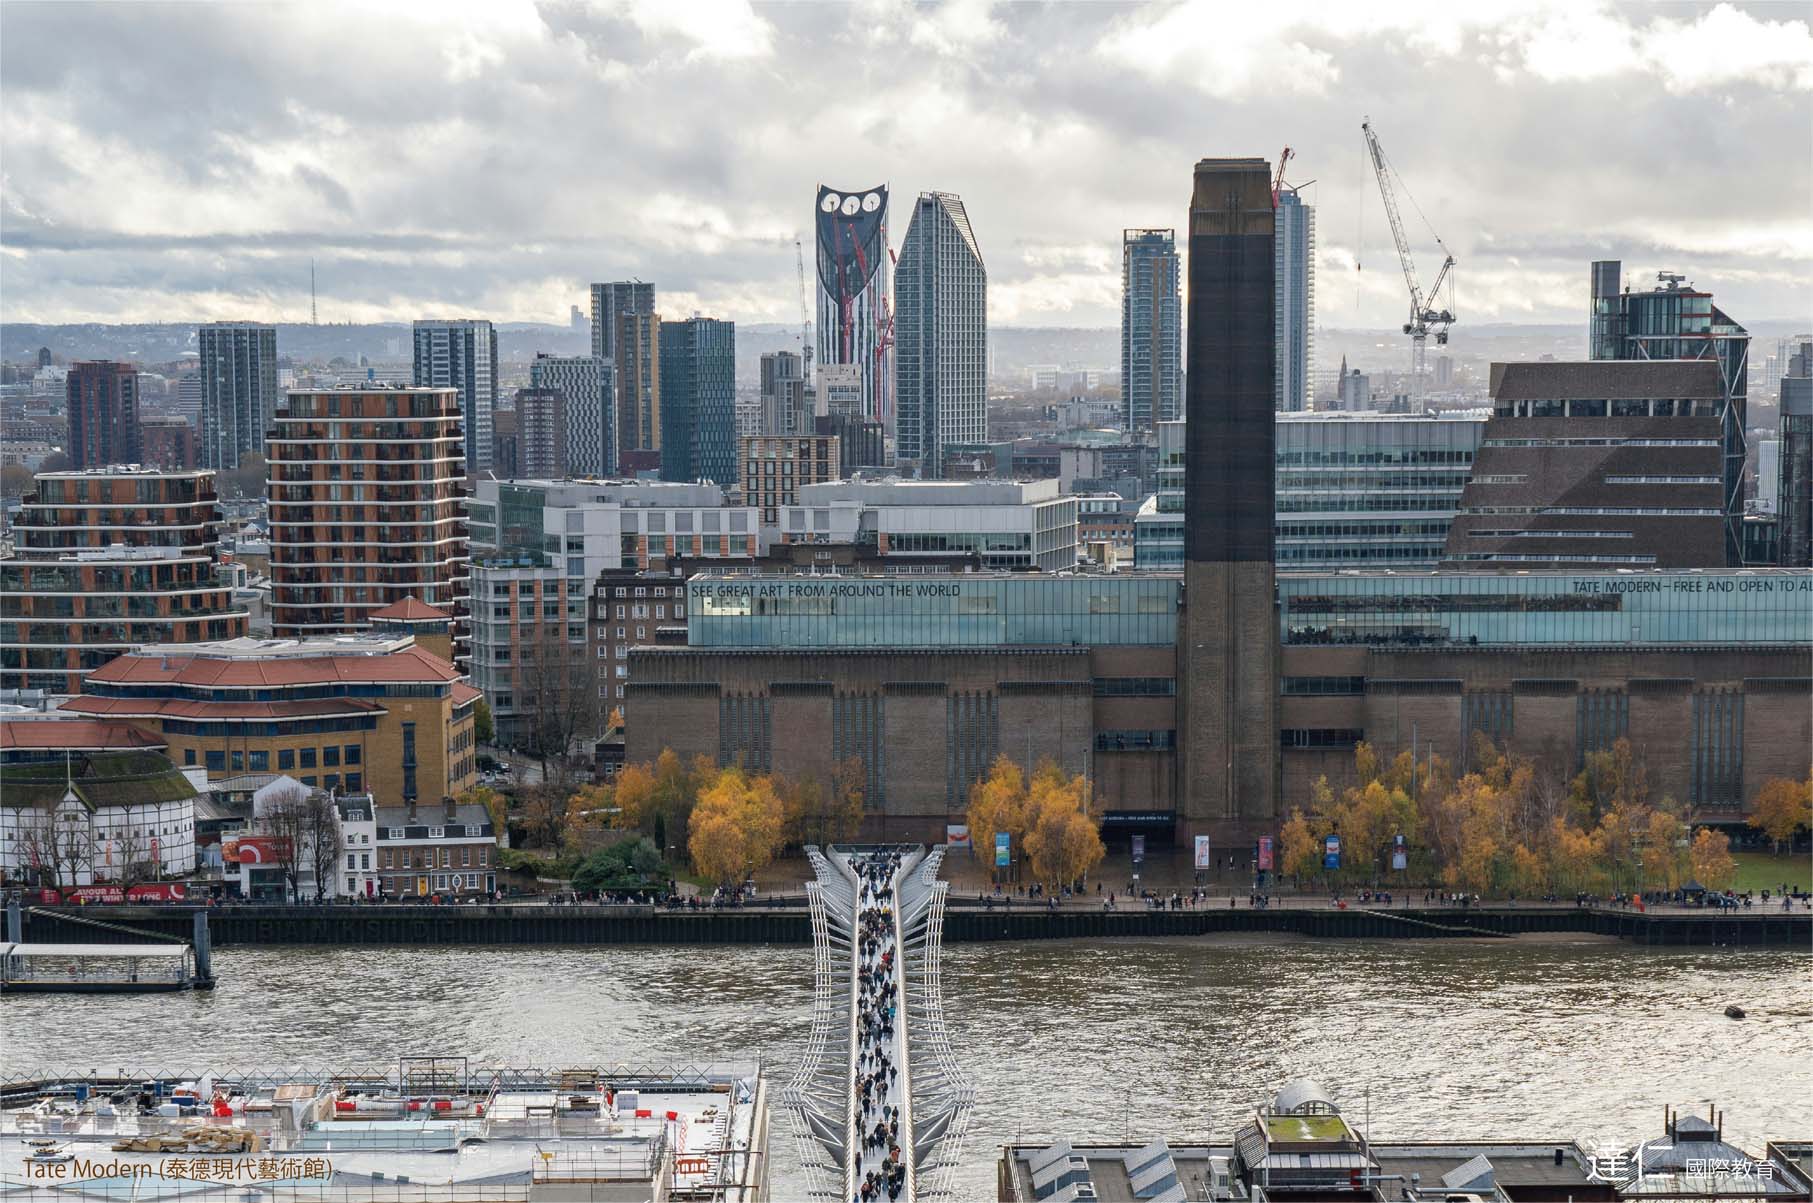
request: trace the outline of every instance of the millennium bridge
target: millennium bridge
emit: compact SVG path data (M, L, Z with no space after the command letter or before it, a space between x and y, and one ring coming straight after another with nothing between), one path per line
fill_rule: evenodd
M975 1091L958 1069L945 1027L939 968L947 884L936 877L943 851L898 845L864 845L806 849L817 879L806 886L814 941L814 1010L808 1042L800 1067L781 1097L792 1117L810 1192L816 1197L883 1203L950 1197L950 1178L961 1155Z

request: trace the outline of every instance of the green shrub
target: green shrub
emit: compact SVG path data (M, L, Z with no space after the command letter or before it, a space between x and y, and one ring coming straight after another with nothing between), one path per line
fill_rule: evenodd
M624 841L592 853L578 865L572 876L573 888L580 891L640 889L665 879L667 871L656 845L644 837Z

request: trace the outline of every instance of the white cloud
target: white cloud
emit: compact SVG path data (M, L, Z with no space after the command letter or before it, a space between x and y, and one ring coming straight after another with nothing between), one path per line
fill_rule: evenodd
M849 26L863 42L873 45L904 43L948 58L975 53L1007 36L1007 27L994 16L998 0L944 0L936 4L923 4L915 0L864 0L849 7Z
M1283 15L1276 6L1230 6L1206 0L1189 0L1148 19L1144 11L1119 23L1098 44L1097 53L1116 65L1163 80L1187 83L1214 97L1229 99L1257 91L1320 94L1340 77L1333 54L1306 45L1292 33L1298 22Z
M757 218L738 218L721 207L679 192L664 192L650 197L637 208L639 233L660 245L702 256L720 255L737 244L791 245L793 235L789 229L763 223Z
M1691 91L1744 82L1813 92L1813 31L1806 20L1760 20L1727 4L1721 4L1691 22L1658 18L1639 37L1642 52L1654 71L1662 75L1674 91Z
M1384 0L1299 0L1295 2L1237 6L1218 0L1180 0L1167 6L1140 9L1118 22L1099 42L1096 53L1121 66L1167 82L1186 84L1223 100L1278 93L1322 94L1342 77L1341 51L1347 44L1384 41L1410 52L1404 68L1414 70L1417 59L1451 58L1462 53L1470 36L1536 14L1568 10L1563 0L1468 0L1466 4L1437 7L1411 5Z
M1759 19L1724 2L1684 21L1661 14L1640 25L1619 10L1601 3L1540 8L1506 24L1497 40L1535 77L1549 82L1594 80L1635 72L1657 76L1671 92L1688 93L1745 83L1776 89L1813 90L1813 31L1806 20Z
M1693 272L1732 314L1750 320L1803 310L1813 172L1801 149L1812 112L1806 22L1769 7L1617 8L1587 0L1470 0L1456 12L1327 0L1242 9L1193 2L1132 7L870 0L846 6L561 0L343 6L198 3L168 7L1 4L0 229L5 319L143 320L306 313L309 258L318 260L324 314L402 319L441 311L560 321L589 280L633 275L658 282L665 305L746 321L798 321L793 237L810 234L812 185L891 184L897 245L917 192L941 188L962 195L988 266L996 322L1112 326L1118 320L1121 229L1184 226L1190 163L1204 154L1265 154L1293 145L1292 180L1315 179L1323 264L1318 301L1326 325L1393 324L1406 303L1356 125L1371 112L1408 188L1460 259L1462 320L1500 313L1573 321L1590 257ZM1425 277L1435 249L1406 208ZM1350 249L1364 225L1366 271L1354 273ZM169 102L169 79L186 81L182 105Z
M691 44L686 61L768 58L773 53L774 30L771 24L756 14L747 0L612 0L604 5L605 10L628 18L646 36L657 39L676 38Z
M1120 282L1118 273L1073 272L1036 275L999 284L991 279L988 290L989 320L993 323L1039 325L1062 324L1093 324L1100 319L1097 315L1110 310L1118 314L1120 302Z
M1020 259L1027 267L1046 270L1083 269L1104 274L1118 269L1112 248L1105 242L1078 244L1028 244L1020 247Z
M974 50L1003 36L1006 28L992 17L995 0L947 0L942 4L914 20L911 37L914 43L948 54Z
M1460 56L1475 35L1499 51L1493 70L1509 82L1518 68L1546 82L1594 80L1631 72L1653 74L1674 92L1690 92L1740 83L1813 91L1813 33L1805 19L1761 19L1723 2L1687 20L1658 15L1641 24L1641 13L1613 7L1607 0L1485 0L1439 9L1368 0L1352 3L1312 2L1236 7L1213 0L1184 0L1161 9L1142 9L1123 19L1099 41L1097 52L1115 64L1167 82L1183 83L1220 99L1236 99L1274 91L1320 95L1341 77L1341 49L1348 44L1391 38L1425 59Z
M1507 31L1506 39L1520 53L1524 68L1539 78L1549 82L1598 78L1637 68L1642 63L1630 25L1604 10L1583 5L1558 8Z

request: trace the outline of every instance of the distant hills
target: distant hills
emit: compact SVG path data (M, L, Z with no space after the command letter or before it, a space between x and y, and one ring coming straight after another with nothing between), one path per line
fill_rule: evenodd
M195 323L57 325L12 323L0 327L0 357L17 363L47 346L58 359L110 358L150 365L172 362L197 351ZM411 357L412 331L409 323L364 324L276 324L279 354L314 363L340 358L356 365L362 355L375 366L408 363ZM999 371L1010 372L1034 363L1054 363L1064 366L1119 368L1118 328L1041 328L995 327L990 330L991 348ZM534 323L498 323L499 356L504 363L527 362L538 352L566 355L585 354L589 348L589 329ZM775 323L751 323L738 326L739 378L754 378L761 353L799 349L798 327Z
M0 326L0 358L19 363L46 346L60 359L111 358L151 365L170 363L196 351L195 323L121 324L60 324L8 323ZM1009 375L1035 363L1119 370L1119 333L1116 327L1033 327L992 326L988 335L995 374ZM398 322L369 324L276 324L279 354L314 363L340 358L356 366L361 355L378 367L410 362L412 326ZM1546 353L1562 359L1585 355L1585 314L1578 324L1458 323L1446 352L1458 360L1533 359ZM1317 366L1333 370L1344 354L1353 365L1364 369L1400 367L1407 362L1407 342L1400 331L1324 328L1317 330ZM530 323L499 323L499 355L505 365L528 362L538 352L567 355L584 354L589 347L589 331L583 327ZM798 327L776 323L748 323L738 327L738 378L753 381L761 353L799 347ZM1771 349L1775 340L1806 332L1804 321L1766 320L1750 324L1753 337Z

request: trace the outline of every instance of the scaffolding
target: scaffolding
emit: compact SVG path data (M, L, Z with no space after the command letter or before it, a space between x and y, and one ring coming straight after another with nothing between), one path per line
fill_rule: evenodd
M623 1063L589 1066L495 1067L447 1056L402 1056L387 1064L288 1068L93 1069L84 1073L32 1072L0 1076L0 1195L49 1199L18 1161L104 1160L137 1183L135 1198L238 1199L252 1196L338 1203L524 1203L539 1186L578 1200L617 1196L611 1192L647 1185L660 1198L745 1201L765 1191L767 1097L759 1063ZM116 1197L108 1181L84 1179L57 1190L66 1197Z

